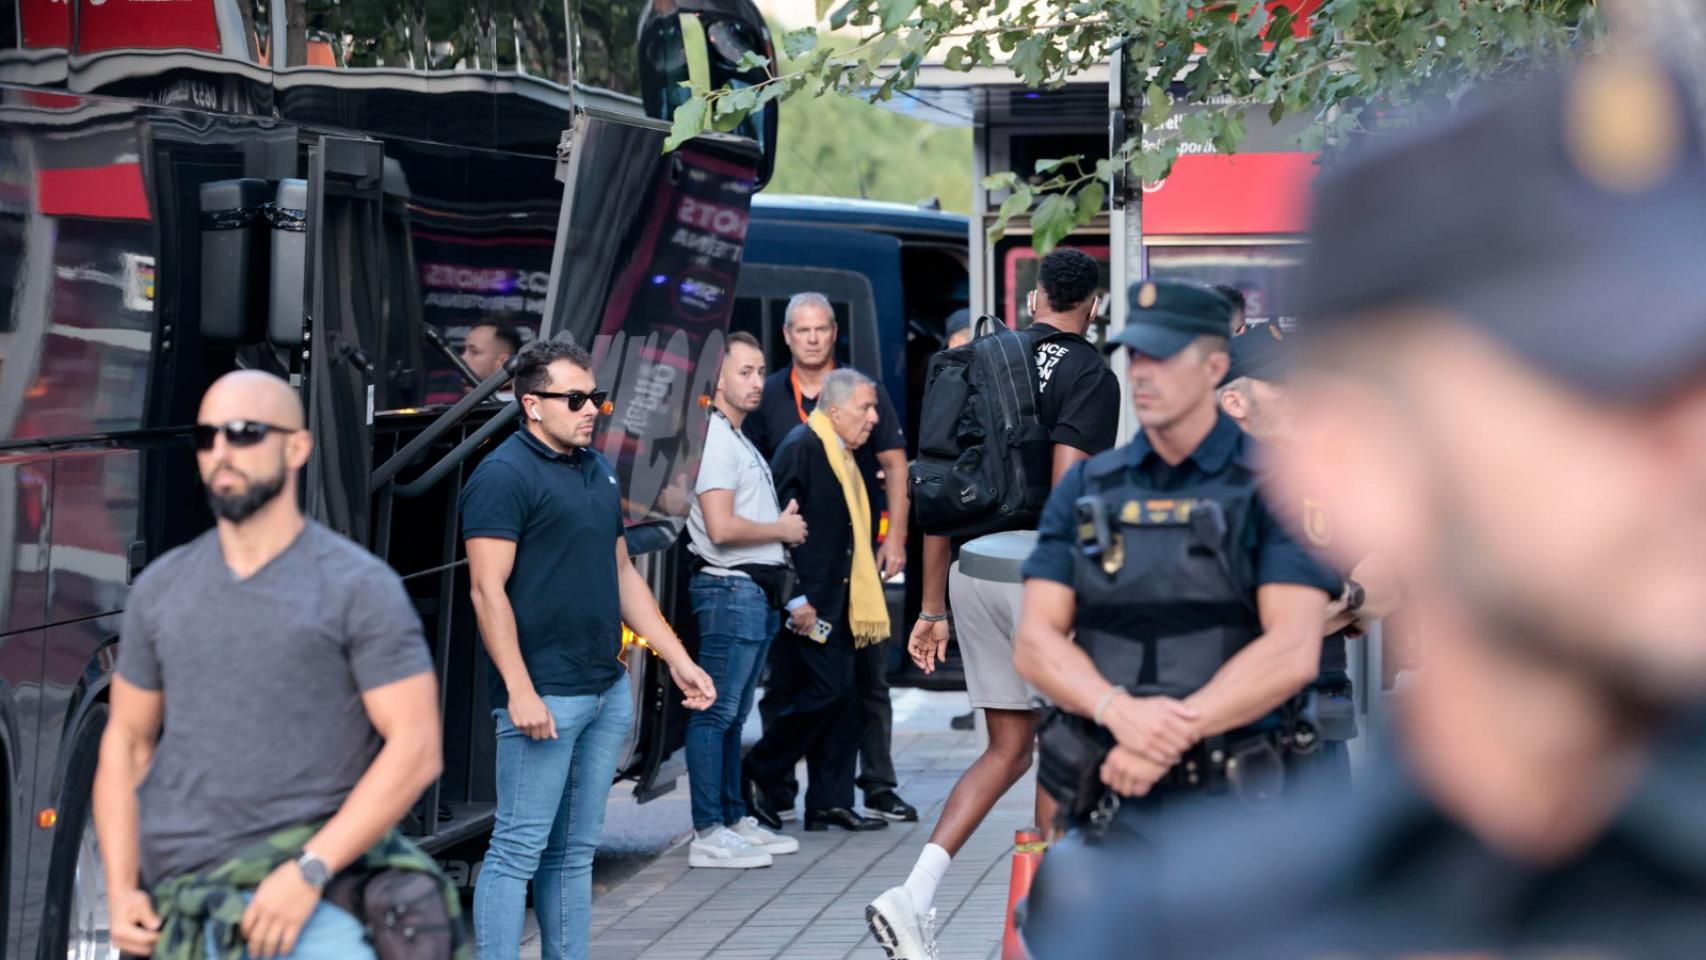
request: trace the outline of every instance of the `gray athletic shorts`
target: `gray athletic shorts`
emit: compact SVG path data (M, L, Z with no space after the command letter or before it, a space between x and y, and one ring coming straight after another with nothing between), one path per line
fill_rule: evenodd
M969 699L973 708L1029 710L1034 691L1020 676L1014 664L1015 639L1023 590L1023 584L974 579L961 573L960 565L956 560L949 571L949 595L956 637L964 666Z

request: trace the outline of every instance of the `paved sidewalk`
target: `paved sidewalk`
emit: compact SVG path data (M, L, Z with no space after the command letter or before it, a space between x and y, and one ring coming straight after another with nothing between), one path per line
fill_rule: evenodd
M862 834L841 832L805 833L798 822L786 824L786 832L801 838L800 853L776 858L775 867L751 871L688 869L685 844L672 850L594 899L592 960L836 960L885 956L866 931L863 908L873 897L906 878L954 782L981 750L982 733L950 730L949 718L966 710L965 694L895 691L895 757L902 795L921 810L920 824L892 824L887 830ZM996 960L999 956L1014 831L1032 821L1033 780L1029 777L1009 792L951 866L936 899L941 960Z

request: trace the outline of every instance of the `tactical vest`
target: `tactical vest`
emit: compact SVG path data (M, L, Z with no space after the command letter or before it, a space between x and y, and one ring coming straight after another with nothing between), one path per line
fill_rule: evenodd
M1129 451L1115 449L1089 459L1085 469L1085 494L1076 502L1078 549L1075 553L1076 640L1107 679L1135 694L1183 698L1204 686L1228 660L1262 632L1255 599L1254 559L1244 545L1256 498L1257 477L1242 457L1235 457L1210 490L1189 488L1161 493L1145 487L1129 464Z

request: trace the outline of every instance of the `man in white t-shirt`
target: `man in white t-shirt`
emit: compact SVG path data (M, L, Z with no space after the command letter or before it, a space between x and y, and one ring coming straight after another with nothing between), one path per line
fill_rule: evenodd
M797 852L798 840L765 831L747 812L743 794L741 732L771 640L780 626L776 597L784 592L788 571L785 547L803 543L807 530L796 503L790 501L784 510L778 503L768 463L740 428L745 417L759 407L766 370L762 348L748 333L731 333L723 359L688 527L696 571L690 582L690 593L701 636L699 662L724 694L710 709L690 715L685 739L695 836L689 852L690 867L751 868L771 865L773 855Z

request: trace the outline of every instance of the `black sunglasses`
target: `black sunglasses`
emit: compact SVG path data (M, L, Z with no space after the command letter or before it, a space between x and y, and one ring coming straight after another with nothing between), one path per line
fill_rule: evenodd
M250 447L259 443L271 433L288 434L298 432L298 428L288 428L260 422L243 420L234 420L221 424L197 424L191 429L197 451L208 451L214 447L217 436L223 433L228 445L239 448Z
M547 399L564 399L567 403L570 412L578 412L588 400L592 401L595 407L602 408L608 397L608 391L596 390L591 392L574 391L562 392L534 391L532 395Z

